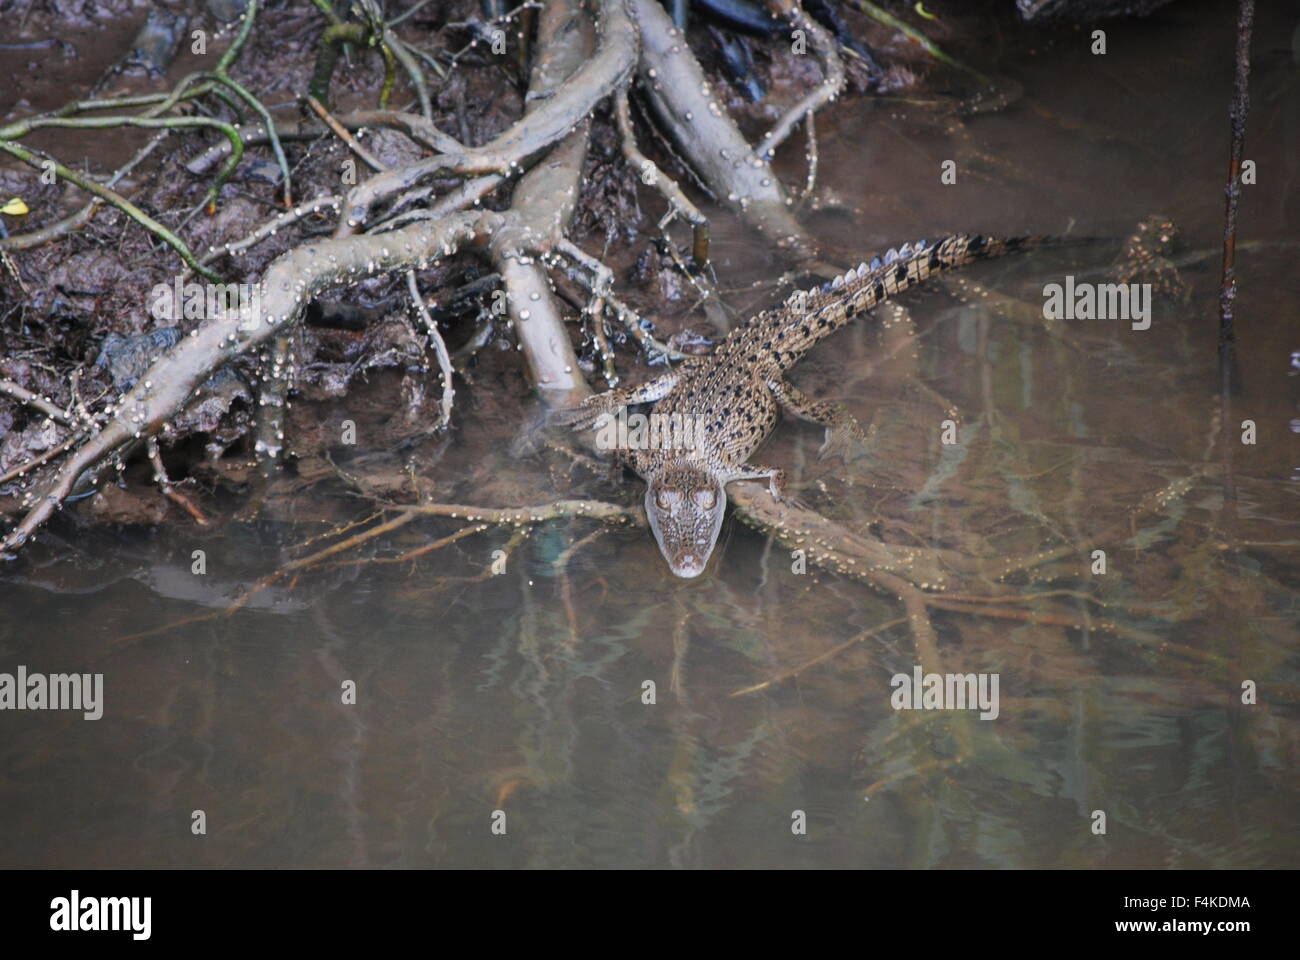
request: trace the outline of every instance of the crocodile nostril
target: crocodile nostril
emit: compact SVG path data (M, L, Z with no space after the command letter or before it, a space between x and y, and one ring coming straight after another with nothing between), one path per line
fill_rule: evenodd
M673 559L672 564L673 571L677 576L690 578L697 576L703 571L705 564L704 559L700 554L688 551L677 554Z

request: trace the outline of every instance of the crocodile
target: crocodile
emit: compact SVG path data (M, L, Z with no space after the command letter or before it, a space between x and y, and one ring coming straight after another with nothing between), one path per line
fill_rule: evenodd
M683 578L697 577L704 571L718 538L725 511L727 483L742 479L766 479L773 497L786 499L783 471L748 462L777 425L779 410L827 428L819 456L836 454L847 460L852 450L865 444L865 434L858 422L837 404L809 399L786 378L786 373L816 344L857 316L942 271L1042 245L1049 239L1037 236L1002 238L963 234L905 244L851 270L815 290L797 291L778 307L761 312L731 331L711 355L684 359L677 368L643 384L594 394L559 415L559 421L580 430L610 422L601 418L623 415L629 405L650 404L662 422L698 423L700 427L685 446L664 440L669 431L651 432L652 442L617 451L620 458L646 482L645 508L650 528L673 574Z

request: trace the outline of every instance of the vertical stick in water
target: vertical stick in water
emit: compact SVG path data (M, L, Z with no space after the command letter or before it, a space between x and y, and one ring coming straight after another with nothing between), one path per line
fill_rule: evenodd
M1231 403L1232 377L1235 361L1234 303L1236 294L1235 253L1237 209L1241 188L1241 170L1246 121L1249 108L1248 80L1250 63L1249 52L1255 0L1240 0L1237 33L1234 94L1230 112L1230 161L1227 185L1218 346L1219 373L1225 466L1224 491L1226 509L1231 510L1236 497L1231 468L1231 438L1234 434L1231 422Z

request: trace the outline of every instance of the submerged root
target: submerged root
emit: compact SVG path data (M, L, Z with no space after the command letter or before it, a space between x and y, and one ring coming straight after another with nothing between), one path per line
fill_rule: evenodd
M788 549L803 551L808 562L823 569L867 583L903 603L922 664L939 659L937 641L929 620L929 610L946 610L978 617L1057 626L1076 630L1106 633L1151 651L1216 666L1224 666L1225 659L1127 625L1109 617L1091 617L1044 600L1062 594L1076 596L1075 591L1036 591L1027 593L995 580L1053 561L1079 555L1079 547L1067 545L995 564L952 551L889 544L857 533L807 507L774 498L765 486L745 481L731 485L731 499L744 521L765 531ZM1163 509L1191 488L1194 477L1180 479L1144 499L1126 519L1089 538L1089 544L1103 545L1135 535L1137 520ZM851 642L827 655L849 648Z
M525 507L484 507L462 504L423 503L410 505L393 505L387 508L393 515L364 529L356 528L379 518L379 513L308 540L308 544L335 537L342 538L286 564L261 578L245 590L225 609L169 622L157 628L123 637L121 642L134 642L184 626L231 616L245 607L253 598L275 584L287 579L293 583L301 572L326 566L327 562L398 530L422 516L434 516L465 521L470 524L453 533L395 556L352 558L341 562L347 565L409 562L470 536L497 526L514 527L511 543L515 544L536 524L563 518L586 518L608 523L637 523L641 519L635 512L619 505L590 500L560 500L552 503ZM469 578L473 580L484 579L492 573L489 565L481 575Z

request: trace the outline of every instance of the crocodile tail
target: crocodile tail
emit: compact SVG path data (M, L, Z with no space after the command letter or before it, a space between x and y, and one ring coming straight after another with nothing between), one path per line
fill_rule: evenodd
M838 326L852 317L928 279L935 274L980 261L1040 248L1094 244L1100 241L1092 238L1065 238L1041 235L1010 237L996 237L974 234L958 234L945 237L933 243L925 239L899 247L847 271L822 287L807 304L809 308L837 315L831 325Z
M948 244L951 261L943 266L956 266L1036 249L1059 248L1096 245L1107 242L1104 238L1092 237L1065 237L1049 235L1028 235L1013 237L1000 237L961 234L948 237L933 246L938 250ZM927 241L921 240L917 246L924 247Z
M816 290L795 292L780 310L750 320L761 331L758 335L766 348L771 349L782 369L788 369L814 345L861 314L940 273L980 261L1037 248L1094 244L1101 241L1090 238L1066 238L1038 235L1001 238L983 235L955 234L932 243L925 239L905 244L845 272ZM771 327L776 343L768 339L766 328Z

